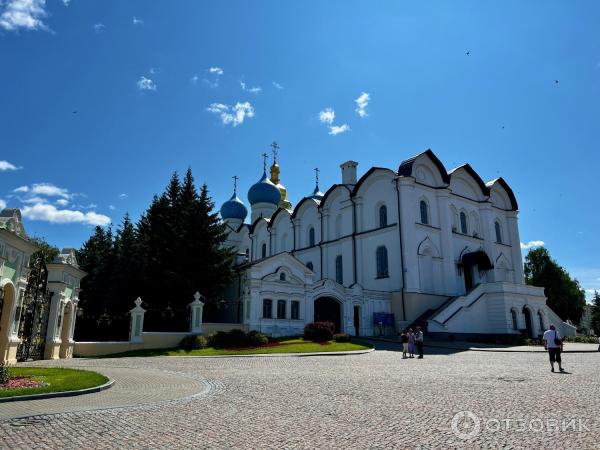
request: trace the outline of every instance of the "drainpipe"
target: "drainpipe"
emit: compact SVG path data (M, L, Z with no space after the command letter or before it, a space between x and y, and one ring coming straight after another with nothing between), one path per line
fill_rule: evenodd
M398 220L399 240L400 248L401 264L402 268L401 275L402 282L401 297L402 307L403 321L406 321L405 304L404 292L405 288L405 265L403 247L403 241L401 223L401 208L399 186L399 177L395 177L397 192L398 216Z
M357 278L356 255L356 205L353 197L350 193L350 199L352 203L352 208L353 226L352 235L353 257L353 284L357 284Z

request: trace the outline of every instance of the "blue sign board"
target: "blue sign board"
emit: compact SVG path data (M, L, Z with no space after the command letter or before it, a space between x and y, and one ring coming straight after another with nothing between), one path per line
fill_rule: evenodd
M394 314L390 313L376 312L377 313L373 313L373 321L375 325L379 325L380 324L384 326L394 326Z

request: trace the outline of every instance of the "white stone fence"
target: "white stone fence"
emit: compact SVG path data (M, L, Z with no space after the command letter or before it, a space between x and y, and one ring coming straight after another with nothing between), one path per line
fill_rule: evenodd
M194 301L190 303L190 330L186 332L143 332L145 310L141 307L142 302L141 298L136 299L134 308L130 310L130 332L128 341L80 342L75 342L73 352L75 356L84 357L102 356L136 350L176 348L185 336L192 334L203 334L207 335L222 331L229 331L233 329L241 329L247 332L247 325L235 323L204 323L202 319L204 302L200 301L202 297L197 291L194 297Z

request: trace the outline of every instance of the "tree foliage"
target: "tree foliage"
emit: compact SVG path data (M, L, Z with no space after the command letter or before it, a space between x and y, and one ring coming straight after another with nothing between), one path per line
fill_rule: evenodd
M526 283L530 285L540 286L544 287L547 299L547 305L560 317L564 320L570 319L574 323L579 323L584 312L585 304L585 294L579 283L576 279L572 279L566 270L553 259L546 248L542 247L530 250L526 257L524 270Z
M218 217L206 186L196 189L192 172L188 169L182 182L176 172L171 178L164 192L160 195L155 195L150 205L135 225L127 214L113 236L112 232L98 227L79 252L80 265L89 275L82 282L81 304L86 314L97 318L89 326L99 328L98 318L104 314L110 316L109 320L119 322L133 306L134 298L141 297L147 310L144 328L156 331L167 331L187 330L189 312L188 305L193 299L193 294L198 290L208 302L218 302L232 277L232 252L223 245L227 236L225 226ZM119 335L127 334L122 330Z
M600 335L600 293L597 291L594 292L594 297L592 301L591 314L591 329L593 329L596 335Z
M35 245L40 249L34 253L31 258L32 261L41 256L46 264L53 262L60 252L58 248L48 243L45 238L37 236L30 238L30 242Z

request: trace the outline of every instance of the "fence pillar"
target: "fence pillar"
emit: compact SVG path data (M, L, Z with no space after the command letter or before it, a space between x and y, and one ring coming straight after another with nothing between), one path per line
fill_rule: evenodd
M194 295L194 301L189 304L191 312L190 331L191 333L198 334L202 333L203 309L204 303L200 300L202 296L198 291Z
M135 301L135 307L130 310L131 319L129 340L133 343L143 343L143 327L144 315L146 311L141 307L142 300L138 297Z

